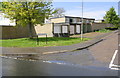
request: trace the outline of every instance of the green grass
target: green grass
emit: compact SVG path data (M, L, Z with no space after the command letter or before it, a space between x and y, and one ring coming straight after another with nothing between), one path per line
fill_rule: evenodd
M107 33L112 31L107 29L102 29L94 32L96 32Z
M62 37L58 38L60 37L49 37L47 40L48 41L46 45L46 39L47 38L39 38L39 45L36 44L36 38L33 39L25 38L14 39L0 40L0 46L5 47L36 47L51 46L61 46L70 45L82 42L90 40L89 38L83 38L83 40L82 40L79 38L74 38Z

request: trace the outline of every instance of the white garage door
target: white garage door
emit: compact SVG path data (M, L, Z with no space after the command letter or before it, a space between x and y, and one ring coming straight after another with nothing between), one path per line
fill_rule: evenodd
M67 26L62 26L62 33L68 33L68 29Z
M54 28L54 33L61 33L61 26L59 25L55 25Z
M80 33L80 25L76 25L76 33Z
M74 25L70 25L70 34L74 34Z

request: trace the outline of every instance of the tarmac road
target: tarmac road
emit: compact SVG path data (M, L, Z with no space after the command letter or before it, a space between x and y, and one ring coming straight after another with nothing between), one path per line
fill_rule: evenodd
M81 66L68 65L60 64L51 63L47 63L40 61L24 61L20 60L8 59L3 58L2 61L2 76L118 76L118 71L112 70L109 69L105 67L103 68L99 67Z
M89 50L95 59L103 63L107 63L109 66L109 64L111 61L114 54L117 49L118 51L118 40L119 42L118 37L118 33L114 33L110 35L102 39L105 39L103 41L99 43L94 45L95 46L90 47Z

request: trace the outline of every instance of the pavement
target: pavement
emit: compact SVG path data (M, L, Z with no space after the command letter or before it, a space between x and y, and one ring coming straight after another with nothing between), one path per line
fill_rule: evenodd
M81 43L71 45L67 46L58 46L44 47L36 47L22 48L7 47L0 47L1 51L2 49L2 54L51 54L55 53L68 52L77 50L81 50L89 47L93 45L98 43L99 42L103 41L105 39L103 38L113 33L119 32L117 31L119 30L108 33L97 35L93 37L92 38L91 40Z

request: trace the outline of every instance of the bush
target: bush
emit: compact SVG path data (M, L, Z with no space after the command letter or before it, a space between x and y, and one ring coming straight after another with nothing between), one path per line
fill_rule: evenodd
M111 30L107 29L102 29L94 32L99 32L104 33L111 32Z

